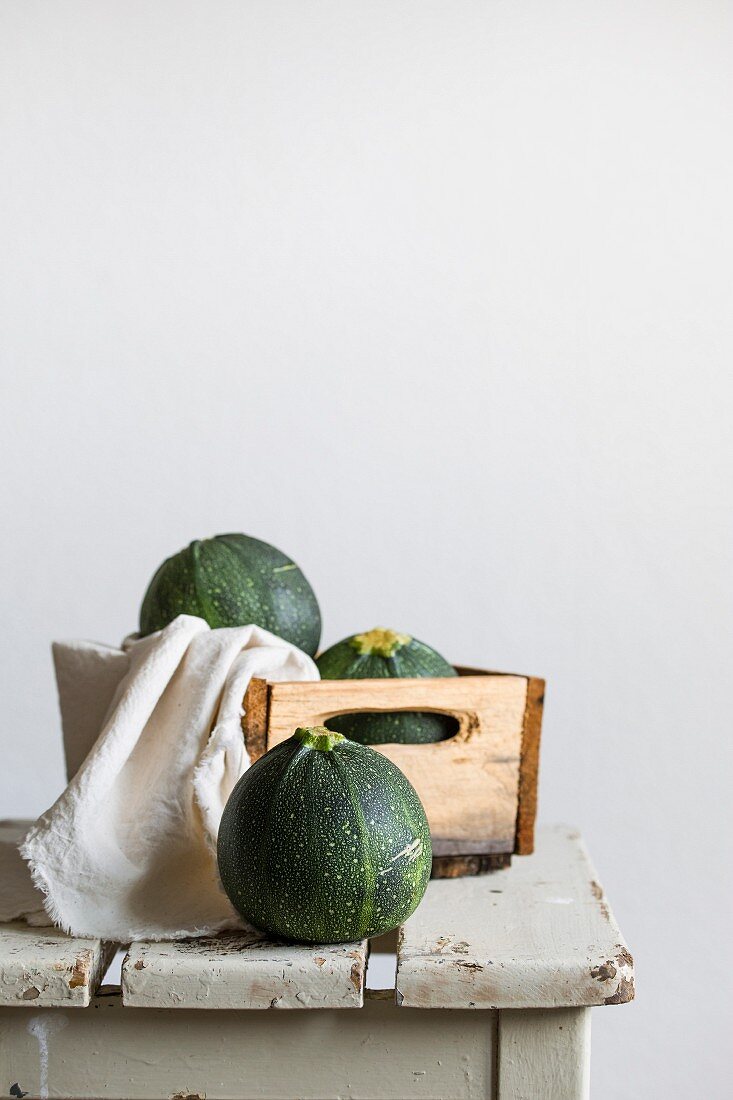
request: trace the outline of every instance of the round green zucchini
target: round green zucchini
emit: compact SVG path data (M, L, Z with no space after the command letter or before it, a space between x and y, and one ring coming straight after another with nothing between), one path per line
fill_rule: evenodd
M196 615L206 620L212 628L240 626L253 623L270 631L314 656L320 640L321 622L319 607L313 590L298 566L278 549L263 541L241 534L225 534L194 542L162 563L149 584L140 612L140 633L146 635L163 628L180 614Z
M376 629L346 638L322 653L316 661L322 679L420 678L425 677L451 677L456 675L454 668L432 648L408 635L383 628ZM458 722L451 716L422 711L364 712L333 717L326 722L327 727L363 744L403 743L408 744L432 743L452 737L457 732Z
M381 935L401 924L419 904L430 876L432 852L428 823L417 793L401 771L382 755L321 726L296 729L294 736L270 749L239 780L226 805L218 833L218 867L223 886L234 907L250 924L274 937L310 943L341 943Z

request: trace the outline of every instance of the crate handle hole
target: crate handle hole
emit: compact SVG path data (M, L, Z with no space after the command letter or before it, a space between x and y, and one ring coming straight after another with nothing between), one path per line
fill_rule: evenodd
M455 715L437 711L411 710L390 711L352 711L329 717L323 724L330 730L341 733L350 739L368 745L401 744L430 744L447 741L456 737L461 726Z

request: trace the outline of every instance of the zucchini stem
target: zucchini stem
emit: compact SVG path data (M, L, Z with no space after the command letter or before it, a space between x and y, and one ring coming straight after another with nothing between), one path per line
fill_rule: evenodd
M347 739L342 734L329 730L323 726L301 727L296 729L293 736L301 742L305 747L324 752L332 751L335 745Z

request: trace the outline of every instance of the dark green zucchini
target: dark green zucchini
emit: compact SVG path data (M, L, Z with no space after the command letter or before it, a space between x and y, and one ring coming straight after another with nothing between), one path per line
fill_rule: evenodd
M454 668L434 649L408 635L383 628L377 628L343 640L322 653L316 661L322 679L422 678L456 676ZM457 733L458 723L454 717L423 711L363 712L335 717L326 722L327 727L363 744L405 743L410 744L430 743L447 739Z
M315 594L299 567L288 557L269 544L242 534L228 534L195 541L163 563L150 582L141 607L140 633L146 635L163 628L181 613L202 617L214 628L256 624L294 644L312 656L316 653L320 639L321 617Z
M383 934L401 924L415 909L424 893L431 871L431 840L425 813L417 794L402 772L382 755L322 727L299 728L291 738L268 751L239 780L225 808L218 835L218 864L222 883L233 905L248 922L272 936L298 941L320 943L349 942Z

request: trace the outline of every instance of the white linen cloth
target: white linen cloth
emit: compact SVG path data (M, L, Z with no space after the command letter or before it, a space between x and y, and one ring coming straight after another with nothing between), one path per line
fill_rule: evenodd
M171 939L211 933L243 924L221 888L216 867L215 845L220 818L231 789L249 765L240 723L244 693L253 675L274 680L317 680L318 671L310 656L256 625L212 630L202 618L181 615L165 629L147 637L127 639L119 649L81 642L54 645L70 783L55 804L31 828L20 847L51 920L69 932L122 942L138 938ZM15 889L30 919L38 921L25 891ZM7 901L0 920L22 915L8 912Z

